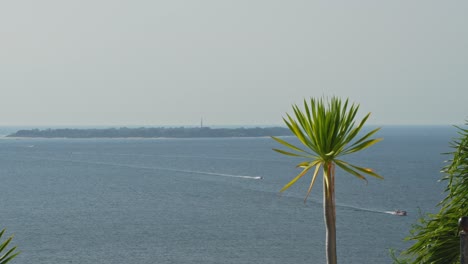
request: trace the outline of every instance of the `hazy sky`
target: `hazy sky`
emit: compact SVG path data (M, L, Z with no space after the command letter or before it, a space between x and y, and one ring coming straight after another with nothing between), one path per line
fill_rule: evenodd
M369 123L380 124L462 124L468 117L468 1L394 0L390 1L364 0L355 1L271 0L166 0L74 0L6 0L0 3L0 125L106 125L113 126L136 125L152 126L167 125L198 125L202 116L206 125L259 125L282 124L281 119L294 103L300 103L305 98L329 95L347 97L361 105L361 113L373 112Z

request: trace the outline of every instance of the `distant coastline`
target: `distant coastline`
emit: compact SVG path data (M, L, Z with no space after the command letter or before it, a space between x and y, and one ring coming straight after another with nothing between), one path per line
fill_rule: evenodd
M277 136L287 136L292 134L286 127L268 127L262 128L258 127L252 128L220 128L200 127L196 128L178 127L171 128L163 127L148 127L132 128L122 127L120 128L90 129L75 129L64 128L56 129L38 129L18 130L17 132L7 135L7 137L24 138L208 138L231 137L254 137Z

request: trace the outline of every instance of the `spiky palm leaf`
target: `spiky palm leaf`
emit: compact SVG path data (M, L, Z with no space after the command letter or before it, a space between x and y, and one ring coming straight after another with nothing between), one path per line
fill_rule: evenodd
M16 248L16 246L8 250L7 252L0 256L0 264L5 264L12 260L13 258L17 256L20 252L15 252ZM13 238L13 236L10 236L10 237L0 244L0 254L5 250ZM4 228L1 232L0 230L0 240L5 232L5 230Z

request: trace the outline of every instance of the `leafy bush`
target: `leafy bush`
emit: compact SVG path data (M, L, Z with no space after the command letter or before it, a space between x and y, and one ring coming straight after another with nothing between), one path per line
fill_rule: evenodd
M447 186L445 190L447 195L438 205L440 209L439 213L423 215L419 218L418 223L414 225L407 240L416 241L413 245L401 253L399 258L394 257L394 263L416 263L449 264L460 263L460 240L458 232L458 219L462 216L468 216L468 130L457 126L459 137L452 140L451 147L455 150L449 154L454 156L449 162L451 163L443 169L444 176L441 180L447 182Z

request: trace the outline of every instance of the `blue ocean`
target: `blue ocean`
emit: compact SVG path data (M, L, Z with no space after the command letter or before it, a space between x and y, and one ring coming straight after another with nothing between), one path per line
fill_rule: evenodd
M302 202L311 178L307 177L281 195L278 191L300 171L294 166L302 160L281 155L273 151L279 144L269 138L141 139L22 139L0 138L0 228L7 228L7 235L15 234L13 242L22 253L10 263L21 264L114 263L169 264L189 263L216 264L221 263L246 264L325 263L325 231L323 218L321 182L317 182L307 203ZM385 140L363 152L348 156L345 160L359 165L371 167L384 176L384 180L369 178L367 183L341 171L337 171L336 188L338 259L339 263L391 263L388 250L405 248L411 243L403 241L421 213L437 212L436 204L442 199L445 182L439 182L441 169L450 156L441 154L450 151L449 143L457 134L455 128L450 126L384 126L377 135ZM396 209L407 210L408 217L395 216L388 212Z

